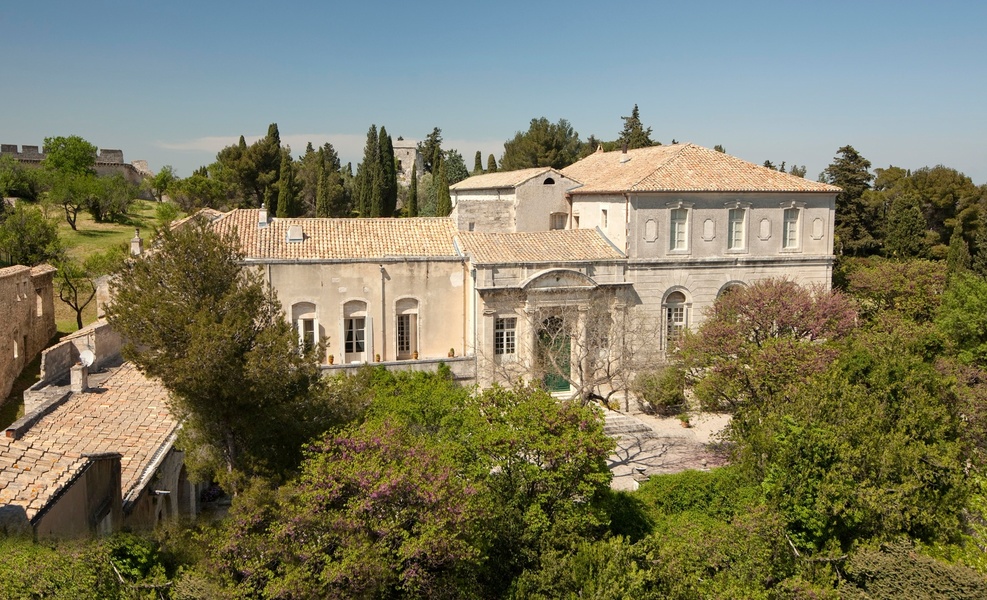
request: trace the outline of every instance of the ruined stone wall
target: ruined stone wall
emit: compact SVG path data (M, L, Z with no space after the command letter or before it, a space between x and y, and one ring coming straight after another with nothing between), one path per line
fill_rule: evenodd
M146 161L134 161L134 163L125 163L123 151L118 149L100 149L94 167L98 176L110 176L121 174L128 182L137 185L146 177L154 175L148 168ZM0 144L0 156L11 156L22 163L31 166L40 166L45 157L39 146L22 145L18 151L18 144Z
M0 404L9 393L13 383L27 364L45 348L48 342L56 333L53 298L53 277L56 269L47 265L35 267L17 266L0 269Z

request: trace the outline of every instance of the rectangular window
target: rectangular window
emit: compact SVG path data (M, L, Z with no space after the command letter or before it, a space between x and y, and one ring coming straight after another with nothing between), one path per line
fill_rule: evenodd
M607 209L601 209L601 229L606 230L608 226L608 213Z
M670 250L683 251L688 249L687 227L688 219L688 209L681 208L671 210Z
M516 317L509 318L497 318L495 322L494 349L495 355L514 355L516 352Z
M397 350L399 354L411 354L411 314L398 315L397 322Z
M667 325L666 340L666 348L671 349L676 347L684 334L686 322L685 316L686 312L685 306L668 306L666 310L666 321Z
M346 318L345 329L346 336L345 343L345 353L361 353L365 351L365 317Z
M574 214L573 219L573 226L574 230L579 228L579 216Z
M566 213L554 213L551 215L550 230L561 230L565 229L567 217Z
M741 208L729 210L728 229L728 249L733 250L739 250L744 248L745 240L745 209Z
M318 342L316 331L316 323L315 319L300 319L300 340L302 348L307 351L314 347Z
M797 249L799 245L799 240L798 231L800 212L800 208L790 208L784 210L783 239L783 249Z

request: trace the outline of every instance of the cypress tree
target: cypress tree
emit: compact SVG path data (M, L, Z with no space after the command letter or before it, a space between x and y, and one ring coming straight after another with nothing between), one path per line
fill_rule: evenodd
M385 177L382 165L376 164L371 177L370 197L368 202L369 208L369 217L379 217L383 215L384 195L384 181Z
M379 147L379 140L376 125L372 124L368 131L363 160L357 167L356 179L354 192L357 202L356 208L359 216L364 217L369 216L374 173L378 165Z
M482 160L482 156L479 150L475 154L474 167L471 175L479 175L483 173Z
M316 217L324 218L330 216L331 212L329 192L329 184L328 171L323 165L320 169L317 185L316 196Z
M418 217L418 184L417 163L413 167L411 177L410 189L408 197L408 203L406 212L408 217Z
M294 172L293 163L289 151L285 150L282 153L282 157L280 165L280 178L278 182L279 193L278 198L276 215L280 218L298 217L299 213L297 205L297 199L294 188Z
M497 172L497 164L494 154L489 154L487 161L487 167L486 171L489 173Z
M451 202L451 196L449 190L449 186L446 171L445 161L440 160L438 168L437 189L437 193L436 216L444 217L449 215L452 209Z
M383 125L380 129L379 142L379 160L382 176L381 185L382 203L380 216L393 216L396 209L398 188L396 166L392 140Z
M347 202L347 197L343 181L343 174L337 170L329 170L327 173L327 189L326 193L328 200L329 212L329 216L334 217L346 217L350 216L350 209Z

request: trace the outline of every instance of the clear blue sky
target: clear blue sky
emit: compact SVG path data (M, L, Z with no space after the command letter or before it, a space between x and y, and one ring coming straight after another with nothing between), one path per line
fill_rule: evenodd
M274 121L297 156L308 142L331 141L345 161L358 162L369 125L385 126L392 136L420 140L438 125L448 148L458 148L471 168L475 151L502 156L503 143L535 117L566 118L582 136L614 140L635 103L654 138L725 146L727 152L751 161L805 164L813 180L843 145L851 144L876 167L916 168L944 164L968 174L978 184L987 183L987 2L666 2L499 1L495 2L116 2L14 2L0 8L0 90L0 142L40 146L46 136L78 134L100 147L123 149L126 160L146 159L154 171L169 163L183 176L214 159L216 151L242 135L260 137Z

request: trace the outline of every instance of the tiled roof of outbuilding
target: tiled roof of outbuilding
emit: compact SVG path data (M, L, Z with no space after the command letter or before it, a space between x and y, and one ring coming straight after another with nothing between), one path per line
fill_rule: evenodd
M693 144L677 144L636 149L627 151L597 152L563 169L563 175L584 184L571 190L574 195L599 193L654 192L817 192L838 193L838 187L805 179L748 162L730 155Z
M623 259L624 255L609 243L598 231L590 229L508 233L462 232L458 234L465 253L477 264L533 263Z
M340 218L306 218L272 219L264 228L258 227L258 209L239 209L231 212L213 222L213 228L220 233L235 232L242 250L248 259L316 260L375 259L394 257L447 257L458 256L452 240L456 228L450 218ZM291 226L301 227L302 241L288 241L288 233Z
M470 177L450 186L451 191L506 188L516 187L537 176L555 170L550 167L537 167L526 169L489 173Z
M0 438L0 506L8 504L19 505L25 509L28 519L32 519L69 483L88 461L85 455L108 453L121 453L121 487L125 500L140 482L144 471L168 444L178 425L167 406L168 393L158 380L147 378L128 362L115 370L93 392L75 393L29 428L19 439Z

